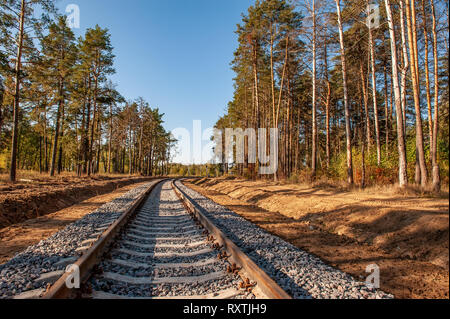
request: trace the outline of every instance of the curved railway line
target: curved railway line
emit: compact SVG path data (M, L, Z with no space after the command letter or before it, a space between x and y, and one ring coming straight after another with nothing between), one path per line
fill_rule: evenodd
M287 299L292 298L229 239L179 191L173 180L163 180L154 184L119 218L112 225L98 228L99 237L92 241L91 245L74 264L78 266L82 283L81 289L71 289L65 284L71 273L65 273L40 296L45 299L68 298L132 299L239 299L272 298Z

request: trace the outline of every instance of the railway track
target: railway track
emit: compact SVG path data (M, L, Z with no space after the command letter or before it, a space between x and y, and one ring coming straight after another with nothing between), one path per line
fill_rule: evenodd
M101 234L88 250L84 252L75 264L79 267L82 284L81 289L70 289L66 284L69 274L65 273L51 286L41 298L47 299L60 298L127 299L151 298L156 299L220 299L291 298L269 276L254 263L207 218L195 208L192 202L185 198L173 181L164 180L156 184L125 213L109 227L100 230Z

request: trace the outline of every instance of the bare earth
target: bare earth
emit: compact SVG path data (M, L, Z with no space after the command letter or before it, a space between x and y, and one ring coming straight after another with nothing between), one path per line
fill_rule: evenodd
M265 181L250 181L220 178L214 179L192 180L186 184L216 202L229 208L260 227L317 256L329 264L362 280L367 277L366 267L371 264L377 264L381 271L381 289L393 294L398 298L449 298L449 204L448 193L434 198L419 196L415 194L401 193L392 188L346 191L328 187L312 187L308 185L282 184Z
M71 223L83 217L108 202L111 201L132 189L146 183L147 182L130 185L120 188L112 192L102 195L93 197L69 207L48 215L33 219L1 229L0 230L0 264L4 263L29 246L33 245L44 239L48 238Z
M94 196L111 192L121 187L139 182L143 182L152 178L145 177L121 176L103 176L81 177L66 174L58 177L51 178L45 175L31 174L21 179L17 183L12 184L0 181L0 229L5 227L31 219L53 213Z

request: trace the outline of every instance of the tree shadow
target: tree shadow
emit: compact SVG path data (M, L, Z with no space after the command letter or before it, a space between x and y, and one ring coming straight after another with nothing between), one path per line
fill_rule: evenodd
M308 299L312 297L309 292L300 286L290 277L278 269L277 268L273 261L266 258L262 255L256 252L253 247L249 247L245 241L237 236L229 229L223 229L227 226L221 225L222 231L226 231L227 236L231 240L261 268L265 270L277 283L282 285L288 294L293 295L295 291L295 297ZM207 216L209 216L213 213L203 208L202 204L206 203L210 200L206 198L196 198L195 200L181 189L183 193L193 204L200 211ZM226 219L241 218L236 213L232 212L227 209L227 210L220 212L221 216L225 216ZM257 258L254 257L256 253Z

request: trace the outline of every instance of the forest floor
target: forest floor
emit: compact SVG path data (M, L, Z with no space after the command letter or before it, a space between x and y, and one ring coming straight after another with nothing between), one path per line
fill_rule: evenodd
M232 178L222 178L189 180L185 184L218 203L227 207L267 231L280 237L298 247L319 257L330 265L336 267L362 281L367 277L366 266L376 263L380 268L381 289L394 295L398 298L449 298L449 199L447 190L438 196L420 194L413 190L401 191L392 186L371 188L363 190L351 190L333 187L329 185L307 185L278 183L267 181L250 181Z
M95 196L81 202L48 215L37 218L30 219L24 222L0 229L0 264L3 264L20 252L24 250L28 247L37 243L51 236L68 225L80 219L98 208L104 204L111 201L132 189L148 182L141 183L128 185L103 195Z
M68 207L92 197L111 192L121 187L128 185L150 180L151 178L145 177L118 175L107 176L77 177L76 175L64 174L60 176L51 178L46 175L41 175L37 173L22 174L17 183L10 183L6 182L6 176L0 175L0 229L21 222L56 212L64 208Z

